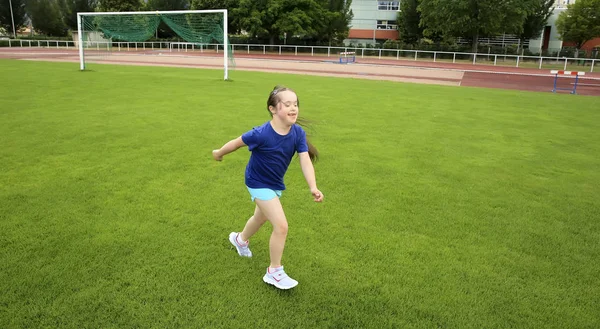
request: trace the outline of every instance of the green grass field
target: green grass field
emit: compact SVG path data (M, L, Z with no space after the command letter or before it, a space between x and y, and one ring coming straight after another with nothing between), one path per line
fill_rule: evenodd
M600 98L564 94L540 93L235 71L231 72L232 82L222 82L222 70L94 65L91 72L78 72L78 64L0 60L0 328L573 328L600 327L600 134ZM268 262L269 223L252 240L253 259L241 259L226 240L229 232L240 230L254 209L244 185L244 170L249 154L244 148L216 163L210 151L269 119L265 105L268 94L276 83L295 88L301 100L301 114L314 122L312 140L322 154L316 169L318 185L325 195L324 204L314 204L296 159L289 168L283 202L291 228L283 260L287 272L301 283L292 291L279 291L261 281Z

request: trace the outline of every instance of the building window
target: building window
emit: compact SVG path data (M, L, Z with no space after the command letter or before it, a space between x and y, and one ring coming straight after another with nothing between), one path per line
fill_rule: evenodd
M395 11L399 11L399 1L378 1L378 10Z
M375 27L379 30L396 30L397 28L397 22L393 20L377 20L377 27Z
M395 11L399 11L399 1L378 1L378 10Z

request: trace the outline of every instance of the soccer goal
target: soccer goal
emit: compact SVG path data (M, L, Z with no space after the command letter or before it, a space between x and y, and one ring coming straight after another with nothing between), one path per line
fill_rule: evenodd
M78 13L78 44L81 70L85 70L87 55L93 56L106 51L112 51L116 42L121 50L121 42L126 42L129 50L129 42L135 43L136 50L139 43L143 43L154 36L161 22L165 24L182 39L189 43L197 45L214 45L219 54L219 47L222 47L224 74L224 79L228 80L228 64L229 60L233 61L233 56L228 38L227 21L227 10L223 9L216 10L200 10L137 12L86 12ZM103 42L90 36L102 34L105 45L100 47Z

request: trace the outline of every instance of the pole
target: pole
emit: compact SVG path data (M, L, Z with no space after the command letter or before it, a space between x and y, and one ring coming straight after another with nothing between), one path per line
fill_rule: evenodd
M224 80L228 80L228 50L229 52L228 46L229 48L228 39L228 12L229 11L226 10L222 11L223 15L223 19L224 23L223 32L224 58L224 66L225 68L224 73Z
M576 76L573 90L572 90L571 94L576 94L576 90L578 81L578 78L579 74L576 74Z
M15 39L17 38L16 33L15 25L14 20L13 10L12 6L12 2L13 1L9 0L10 9L11 13L11 17L13 30L13 34Z
M83 35L83 26L82 22L83 18L78 12L77 16L78 32L78 37L77 35L78 41L79 50L80 64L80 70L84 70L85 68L84 52Z

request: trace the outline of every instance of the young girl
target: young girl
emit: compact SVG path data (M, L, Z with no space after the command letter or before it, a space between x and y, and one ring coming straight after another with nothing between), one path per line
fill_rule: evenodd
M307 141L305 132L297 123L299 111L299 101L295 92L287 88L277 86L270 94L266 104L272 119L264 124L245 133L241 136L228 142L219 149L212 152L214 159L218 161L222 160L224 156L244 146L248 146L251 155L245 171L245 181L252 201L256 203L254 214L247 222L242 232L232 232L229 236L229 240L240 256L251 257L252 253L249 248L249 238L253 236L266 221L270 221L273 227L269 245L270 253L270 265L267 269L262 281L281 289L289 289L294 287L299 283L287 275L284 270L281 261L289 225L279 199L285 189L284 176L293 157L297 151L303 174L307 182L315 202L322 202L324 195L317 187L312 161L317 159L317 150Z

